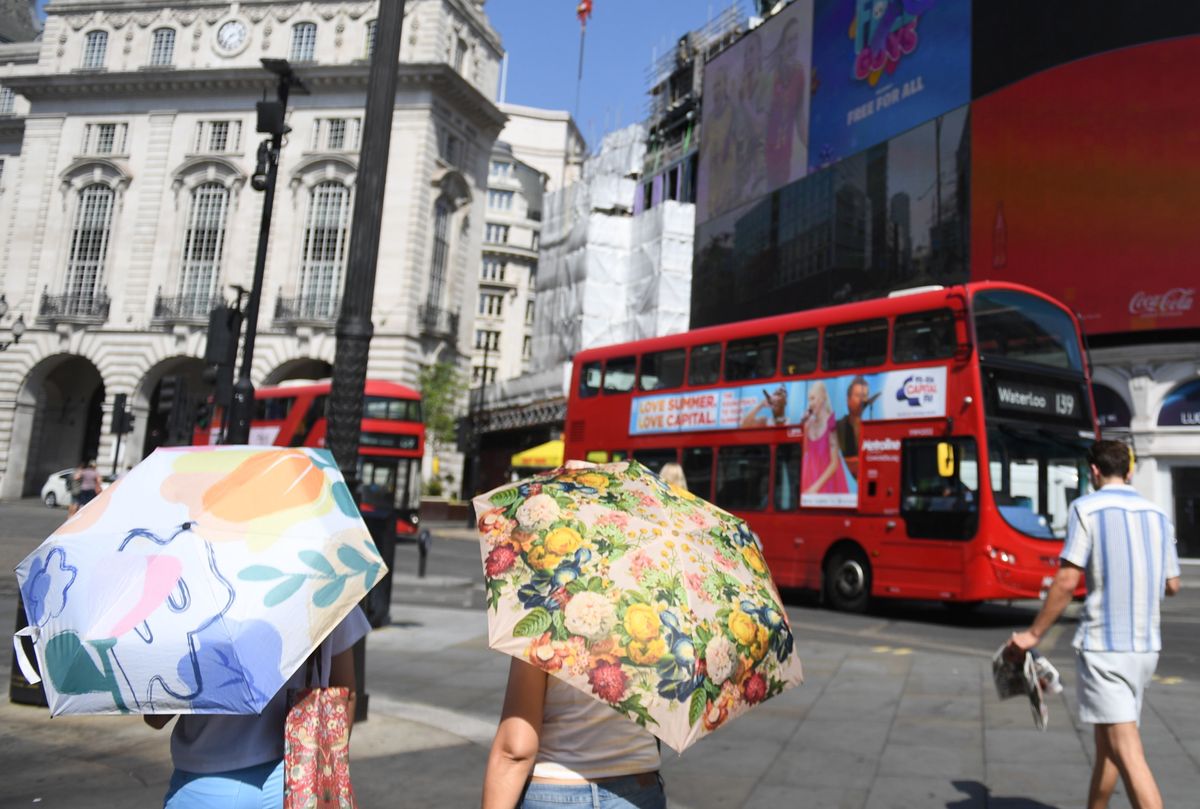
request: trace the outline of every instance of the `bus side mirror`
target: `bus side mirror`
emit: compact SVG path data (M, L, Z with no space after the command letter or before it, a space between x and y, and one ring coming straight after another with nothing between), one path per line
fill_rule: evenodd
M953 443L945 442L939 442L937 446L937 462L938 472L941 477L946 478L954 477L955 473L955 456Z

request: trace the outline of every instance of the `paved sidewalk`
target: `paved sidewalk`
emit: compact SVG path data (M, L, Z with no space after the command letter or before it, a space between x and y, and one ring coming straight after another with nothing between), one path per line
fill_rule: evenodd
M1075 723L1070 661L1058 661L1066 675L1067 692L1052 701L1050 730L1038 733L1023 700L997 701L986 657L924 652L886 646L860 647L803 635L797 638L807 677L805 685L767 703L675 758L668 750L664 768L672 809L715 807L905 807L1036 809L1082 806L1090 768L1091 728ZM486 618L481 611L393 605L394 625L371 634L368 650L369 721L355 729L352 771L362 807L469 807L477 804L487 752L502 698L508 659L486 649ZM133 719L98 717L48 719L45 710L0 703L0 770L6 774L0 807L151 807L159 805L170 773L166 732L156 734ZM1148 753L1169 807L1195 806L1200 784L1200 686L1184 683L1150 691L1142 727ZM1119 795L1112 805L1124 809L1129 803Z

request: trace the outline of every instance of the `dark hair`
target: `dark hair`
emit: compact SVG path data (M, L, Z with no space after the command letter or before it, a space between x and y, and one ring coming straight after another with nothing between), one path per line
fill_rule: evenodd
M1095 466L1103 477L1118 477L1123 478L1129 473L1132 456L1132 452L1129 446L1124 442L1112 440L1101 440L1094 443L1088 453L1088 460L1090 464Z

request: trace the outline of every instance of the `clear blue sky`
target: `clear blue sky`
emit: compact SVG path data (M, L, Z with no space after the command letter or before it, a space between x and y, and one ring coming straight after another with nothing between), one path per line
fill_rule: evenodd
M578 112L575 105L579 52L580 28L576 13L577 0L487 0L485 8L509 55L507 100L513 103L571 111L591 148L596 147L602 134L645 117L647 72L654 54L661 56L682 35L705 24L712 17L734 4L748 12L747 0L593 0L593 15L588 23ZM38 0L39 10L47 0Z
M572 111L591 149L597 147L602 134L645 117L647 102L647 76L652 57L672 48L680 36L707 23L709 19L735 3L745 11L750 5L743 0L593 0L593 14L587 26L583 76L578 113L574 110L579 53L580 27L575 11L577 0L488 0L484 8L509 54L507 100L512 103Z

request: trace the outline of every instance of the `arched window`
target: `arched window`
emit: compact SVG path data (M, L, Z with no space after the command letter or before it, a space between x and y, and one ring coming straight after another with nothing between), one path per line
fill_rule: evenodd
M338 182L323 182L311 189L305 232L300 277L299 312L303 318L326 319L337 315L343 268L347 256L350 204L350 190Z
M150 66L169 66L173 64L173 54L176 34L174 28L158 28L153 33L153 41L150 59Z
M370 59L373 55L376 41L377 25L377 20L371 20L366 23L366 58Z
M108 34L104 31L90 31L86 36L82 67L84 69L100 69L105 66Z
M432 256L429 286L427 296L427 305L431 307L441 307L449 249L448 237L449 221L451 210L449 205L445 200L439 199L435 206L435 212Z
M310 62L315 60L316 30L316 23L304 22L293 25L292 32L291 48L289 60L293 62Z
M92 314L97 297L102 289L102 278L109 240L115 192L105 185L93 184L83 188L79 193L66 276L64 292L66 296L64 309L67 314Z
M199 185L191 193L188 224L183 248L179 286L178 314L190 316L207 314L211 308L218 287L229 200L229 190L216 182Z

